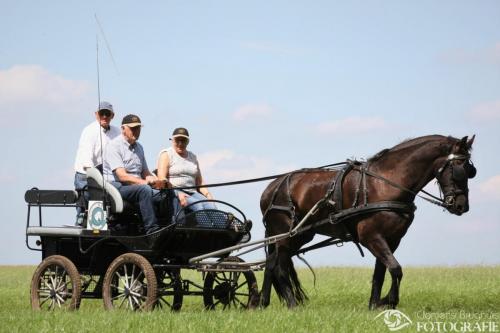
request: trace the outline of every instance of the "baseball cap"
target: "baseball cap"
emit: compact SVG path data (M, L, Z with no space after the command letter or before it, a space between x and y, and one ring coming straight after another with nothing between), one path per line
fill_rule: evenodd
M178 128L177 128L173 131L172 138L180 137L184 137L188 139L189 139L189 133L187 129L185 128L180 127Z
M124 117L122 121L122 125L125 125L129 127L133 127L142 126L140 118L136 115L130 114Z
M99 107L97 111L104 110L108 110L114 113L113 107L111 103L105 101L101 101L103 102L100 102Z

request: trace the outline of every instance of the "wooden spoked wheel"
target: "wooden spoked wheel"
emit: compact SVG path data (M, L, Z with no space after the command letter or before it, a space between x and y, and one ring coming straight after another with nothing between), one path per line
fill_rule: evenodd
M217 309L240 308L246 309L255 307L258 300L258 288L255 276L252 271L246 271L242 272L236 271L219 271L215 272L208 272L205 278L203 298L204 300L205 308L210 310ZM234 261L241 262L244 261L237 257L228 257L223 261Z
M78 309L80 305L81 295L81 283L80 276L76 267L68 258L58 255L47 257L47 258L40 263L33 276L31 284L31 305L34 310L55 310L62 309L71 310Z
M106 272L103 283L103 298L105 309L123 309L148 311L152 309L156 301L157 293L157 281L154 270L148 260L142 256L134 253L127 253L118 257L111 263Z
M173 311L178 311L181 309L183 300L183 291L182 282L179 269L175 269L171 270L163 270L157 274L158 286L158 299L156 305L157 308L162 309L169 309Z

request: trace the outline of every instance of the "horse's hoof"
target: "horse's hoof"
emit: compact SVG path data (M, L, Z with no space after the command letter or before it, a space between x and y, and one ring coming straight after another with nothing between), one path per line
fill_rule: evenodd
M378 302L377 303L377 307L381 309L396 309L396 307L398 303L398 301L390 299L391 298L385 297Z

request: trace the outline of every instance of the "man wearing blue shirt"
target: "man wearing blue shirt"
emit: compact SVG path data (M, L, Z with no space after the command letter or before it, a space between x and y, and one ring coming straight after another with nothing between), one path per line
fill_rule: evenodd
M158 189L163 188L166 184L149 171L145 158L143 148L141 144L137 142L140 135L142 125L139 117L133 114L129 114L123 118L121 128L121 135L112 140L108 145L105 155L103 172L106 179L112 182L114 186L118 189L124 200L138 204L139 206L146 233L149 234L156 231L160 228L155 213L154 206L160 202L160 197Z

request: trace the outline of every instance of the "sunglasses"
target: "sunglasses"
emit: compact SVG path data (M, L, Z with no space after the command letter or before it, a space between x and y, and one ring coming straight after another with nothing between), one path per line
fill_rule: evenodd
M174 138L174 141L177 143L182 143L187 144L189 141L189 139L185 138Z
M104 117L111 117L113 113L110 110L104 109L98 111L99 116Z

